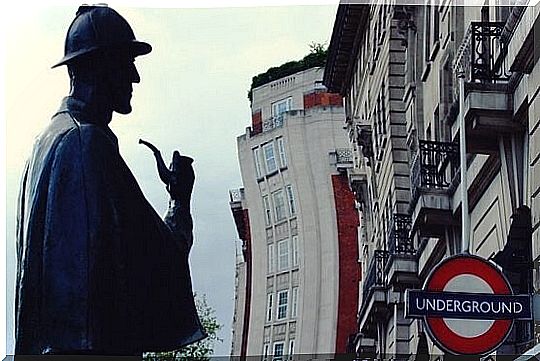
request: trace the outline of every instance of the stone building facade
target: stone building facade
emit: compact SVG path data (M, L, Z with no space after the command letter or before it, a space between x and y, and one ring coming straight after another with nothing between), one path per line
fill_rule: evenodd
M346 170L352 167L351 154L343 127L344 110L341 95L329 93L322 84L323 68L315 67L280 78L252 89L252 124L237 140L239 161L244 188L231 191L231 207L243 246L244 261L238 269L237 301L235 314L233 355L242 357L262 355L263 360L281 360L287 355L319 355L345 351L349 336L356 328L359 280L357 227L358 217L353 194L349 188Z
M539 18L540 6L487 0L484 6L457 6L452 0L430 1L424 6L407 6L394 2L379 2L375 4L343 4L339 6L332 35L323 83L331 90L345 97L345 122L355 165L347 170L350 186L354 191L359 211L360 258L363 269L356 331L350 338L349 351L367 355L408 359L412 355L445 354L432 343L420 320L404 318L404 290L421 287L432 268L443 258L466 251L495 262L510 280L515 293L533 293L539 290L538 263L540 255L540 111ZM510 336L496 354L519 354L535 344L534 327L531 321L516 321ZM465 162L460 161L460 132L464 134L466 149ZM482 330L470 328L468 338L490 327L489 320ZM466 170L466 186L461 180L460 171L462 162ZM466 187L467 198L462 197L462 187ZM463 238L470 239L464 251ZM462 115L465 129L460 129ZM469 204L463 212L462 203Z

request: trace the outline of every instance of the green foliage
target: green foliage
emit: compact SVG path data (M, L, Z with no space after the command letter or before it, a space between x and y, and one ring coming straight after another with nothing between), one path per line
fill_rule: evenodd
M252 102L252 92L254 88L261 86L270 82L313 67L322 67L326 64L327 54L327 49L325 44L317 43L314 42L309 45L311 52L302 59L298 61L290 61L278 67L272 67L265 72L257 75L252 78L252 83L249 91L248 92L248 99Z
M206 295L202 294L202 297L195 293L195 304L203 327L208 335L208 337L198 342L187 346L179 350L159 353L147 353L143 356L143 360L148 361L176 361L180 360L191 361L208 361L213 354L214 350L214 344L217 342L223 342L223 340L217 336L218 331L223 327L217 320L214 309L207 304Z

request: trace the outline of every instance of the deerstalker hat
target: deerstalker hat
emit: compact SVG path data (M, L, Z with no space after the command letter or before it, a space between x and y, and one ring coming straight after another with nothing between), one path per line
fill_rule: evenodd
M150 44L136 40L133 30L125 19L113 9L105 5L83 5L79 7L75 17L68 30L65 43L64 56L59 62L52 66L52 68L71 63L76 59L98 50L120 50L125 51L134 57L137 56L147 54L152 50Z

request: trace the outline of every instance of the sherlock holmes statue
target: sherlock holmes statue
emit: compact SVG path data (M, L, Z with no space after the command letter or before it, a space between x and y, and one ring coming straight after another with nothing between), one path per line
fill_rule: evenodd
M67 65L71 81L71 90L48 126L37 139L31 156L24 170L18 208L15 355L61 354L66 355L140 355L145 351L164 351L177 349L206 337L194 305L188 260L192 239L192 222L190 212L190 201L194 178L191 159L175 152L171 169L160 167L160 176L166 183L171 199L168 213L163 221L145 198L135 179L119 153L117 139L108 126L114 112L128 115L131 111L132 84L141 81L133 61L135 57L151 52L151 45L136 40L133 32L127 21L111 8L104 6L81 6L67 33L64 58L54 66ZM153 148L157 159L161 159L158 149Z

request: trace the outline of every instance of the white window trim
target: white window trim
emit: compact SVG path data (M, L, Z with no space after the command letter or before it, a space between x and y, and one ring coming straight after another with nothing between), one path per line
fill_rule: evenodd
M266 196L263 196L263 204L265 215L265 222L266 226L271 226L272 222L272 213L269 196L268 195L264 195Z
M267 248L268 255L267 259L268 261L268 265L267 270L268 268L268 273L273 273L274 271L275 263L274 250L274 246L273 244L269 244Z
M288 354L291 360L294 355L294 353L295 339L290 339L289 342L289 347Z
M284 142L283 137L279 137L281 138L277 138L278 151L280 163L280 167L287 167L287 158L285 152L284 146Z
M294 267L299 265L299 254L298 247L299 245L298 236L293 236L292 239L291 250L292 266Z
M280 241L277 243L277 255L278 271L282 271L287 269L290 268L291 260L290 261L291 256L290 251L290 244L289 239L285 239ZM286 254L282 254L281 252L284 248L286 250ZM285 244L285 247L281 246ZM282 257L282 256L286 256L287 257Z
M274 294L272 293L268 294L267 295L267 306L266 311L267 309L266 316L266 322L271 322L273 317L273 300Z
M268 360L268 356L270 344L266 343L263 346L263 360Z
M273 359L276 360L282 360L285 353L285 346L284 342L280 342L282 341L278 342L274 342L273 347ZM282 347L282 354L280 355L276 355L276 347L277 345L281 345Z
M292 290L291 309L291 318L297 317L298 313L298 300L299 296L298 287L294 287Z
M288 97L275 102L271 104L272 112L272 116L275 117L280 116L285 112L291 110L292 106L292 97ZM276 114L278 109L279 105L283 104L284 102L286 105L286 110L283 111Z
M285 220L287 217L287 211L286 202L284 197L283 190L281 190L281 189L277 191L272 193L272 195L274 206L274 211L275 221L278 222ZM277 197L280 196L282 202L283 208L282 217L280 217L280 212L278 212L278 206Z
M277 305L276 320L282 320L287 319L288 313L289 295L289 291L287 290L282 290L284 291L279 291L277 294ZM287 295L286 296L286 303L282 304L280 304L280 295L282 295L283 294ZM281 307L284 307L285 311L285 315L282 317L280 317L280 312Z
M252 152L254 160L256 175L257 179L262 177L263 176L260 161L260 152L261 148L257 147L252 149Z
M278 170L278 166L277 162L275 149L274 142L272 141L267 143L262 146L263 152L264 162L266 173L267 174L273 173L274 172ZM271 149L272 153L272 157L267 157L267 149ZM273 160L274 168L270 169L270 164L271 164L270 160Z
M296 203L293 189L292 185L287 185L285 189L286 189L286 192L289 209L291 215L295 215L296 213Z

